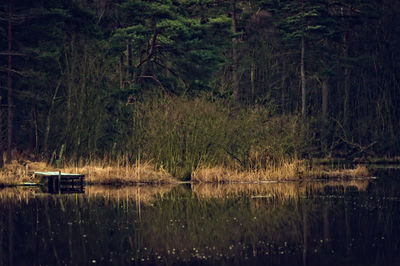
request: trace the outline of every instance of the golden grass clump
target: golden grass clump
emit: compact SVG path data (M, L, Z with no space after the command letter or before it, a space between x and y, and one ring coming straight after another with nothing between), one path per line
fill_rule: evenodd
M43 162L33 162L27 161L23 162L15 161L9 164L5 164L3 168L0 172L0 183L4 186L14 185L26 182L35 182L33 174L36 171L60 171L68 173L77 173L85 175L85 181L89 184L116 185L143 184L170 184L179 182L171 174L161 168L157 170L150 162L120 165L112 165L101 162L96 162L86 165L67 166L61 169L52 167ZM355 179L368 177L369 173L365 166L358 165L353 169L343 169L335 170L316 167L310 169L305 161L295 160L294 161L281 163L280 166L267 166L252 170L238 170L238 168L230 168L221 166L209 167L200 166L191 173L191 181L199 183L258 183L268 181L291 181L323 179Z
M353 169L343 169L326 171L322 174L324 175L328 178L363 178L368 177L369 173L369 172L366 166L362 165L358 165Z
M256 183L266 181L295 181L304 180L327 179L342 179L363 178L368 177L369 173L366 166L358 165L353 169L327 170L328 169L319 168L307 169L306 162L298 160L291 162L283 162L280 166L272 167L267 167L263 169L242 171L232 170L222 167L212 167L208 168L204 167L200 167L192 172L192 181L202 183Z
M267 167L263 169L255 170L244 171L230 170L226 168L222 167L214 167L208 168L204 167L200 167L192 173L192 181L203 183L232 183L243 182L254 183L264 181L278 181L297 180L301 179L306 172L305 164L301 161L295 161L291 162L284 162L281 166L273 167Z
M89 184L116 185L133 184L147 183L145 184L159 184L174 183L176 182L170 174L162 170L157 171L150 163L141 163L143 164L138 164L123 166L112 166L90 165L79 167L66 167L61 171L79 173L85 175L85 181Z
M0 172L0 183L4 185L15 185L24 182L32 182L34 178L32 173L35 171L41 171L47 169L46 163L42 162L32 162L28 160L24 161L13 160L11 163L6 163L3 167Z
M5 164L3 168L0 172L0 184L3 186L10 186L20 184L26 182L38 182L34 176L34 172L41 171L59 171L67 173L76 173L85 175L85 181L89 184L117 185L147 183L148 184L155 184L176 183L176 181L170 174L163 170L155 170L153 166L149 163L136 164L124 166L112 165L105 166L101 163L94 163L82 166L66 166L62 168L55 168L46 164L45 162L32 162L28 161L20 162L15 160L8 164Z

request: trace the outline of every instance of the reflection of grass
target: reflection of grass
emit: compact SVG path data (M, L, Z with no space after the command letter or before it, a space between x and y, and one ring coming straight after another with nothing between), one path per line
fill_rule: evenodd
M39 187L8 187L0 190L0 199L3 203L5 201L18 202L22 202L20 201L28 202L30 198L34 198L37 194L41 192Z
M85 194L90 197L101 197L108 200L132 200L140 202L147 204L155 200L157 196L161 196L169 192L176 185L170 185L148 186L132 186L118 187L100 186L97 185L93 186L88 186L85 190Z
M114 187L98 185L93 185L85 187L85 195L89 197L99 197L105 200L118 202L119 201L134 201L146 204L153 202L160 196L162 196L171 191L176 185L144 185L136 186ZM43 194L40 187L23 187L8 187L0 190L0 200L6 200L14 202L27 201L39 195L50 195L48 194Z
M94 259L101 264L111 264L111 259L120 265L133 264L132 259L139 264L180 264L184 262L196 264L245 264L244 257L268 254L267 260L276 255L280 258L302 255L305 235L308 239L308 250L323 255L335 250L335 256L344 252L340 247L345 243L347 235L342 230L352 230L349 236L355 239L353 243L369 245L380 229L372 230L370 228L386 228L385 237L394 232L392 227L384 225L395 222L394 212L389 208L386 219L367 219L371 212L367 209L382 213L377 207L385 203L374 197L371 201L366 193L360 193L360 198L322 198L303 197L307 193L313 195L333 190L344 191L348 188L356 188L360 191L367 189L368 180L331 181L302 183L296 182L261 184L193 184L191 190L186 186L134 186L121 188L100 186L88 186L84 195L38 196L33 188L26 189L8 188L0 190L0 203L9 202L9 213L15 217L15 225L26 224L26 228L14 230L14 238L17 243L27 243L21 246L22 254L30 254L38 250L42 251L41 238L47 246L50 256L39 256L39 264L56 264L51 255L52 247L56 247L59 257L68 264L90 264ZM40 221L36 228L31 226L32 219ZM0 219L7 223L9 218L0 214ZM266 196L277 200L260 199L256 196ZM352 208L361 206L365 206L360 211ZM358 254L356 249L350 249L354 254ZM300 200L285 200L298 197ZM332 238L332 242L326 241L327 237ZM30 197L37 197L33 201Z
M338 180L334 181L312 182L300 182L270 183L268 184L192 184L192 189L196 196L203 199L214 198L226 198L227 196L250 195L254 198L267 198L284 200L291 199L297 199L303 195L308 191L313 191L313 193L322 192L328 187L339 190L345 190L348 188L355 188L359 191L364 191L367 189L369 181L367 180L357 180L343 181Z
M284 200L298 199L308 191L312 191L314 194L319 192L323 193L327 186L333 190L340 190L344 191L348 189L354 188L359 191L365 191L369 185L369 180L359 180L341 181L337 180L333 181L309 182L308 183L300 182L271 183L265 184L191 184L191 189L196 197L203 200L217 198L223 199L232 196L246 195L255 198L266 198ZM171 191L177 185L167 184L162 185L146 185L134 186L114 187L98 185L93 185L85 187L85 194L89 197L99 197L111 201L129 200L130 201L138 201L146 204L151 203L159 199L158 197L165 195ZM0 200L26 201L42 193L40 187L8 187L0 190Z
M73 196L69 195L38 197L21 202L17 200L16 188L7 188L8 193L2 195L0 190L0 201L7 197L11 214L18 213L20 220L31 222L32 217L41 221L32 234L26 234L23 229L15 231L14 237L21 243L36 243L37 239L47 241L51 255L53 246L57 248L58 256L65 261L73 260L70 264L86 264L88 257L100 261L100 256L108 256L104 262L114 260L121 264L132 264L132 258L139 262L149 257L152 259L160 257L160 264L173 264L181 262L189 262L204 258L215 260L215 264L220 261L237 256L247 256L257 251L265 253L275 250L270 245L282 246L285 240L293 247L301 239L298 230L299 214L297 210L290 212L287 216L275 215L281 211L285 211L286 207L270 206L264 211L252 209L248 199L222 199L198 200L186 186L178 186L159 198L157 188L140 187L140 197L145 198L142 191L147 191L152 204L139 205L135 189L119 190L115 188L110 190L98 187L90 187L91 191L87 190L87 196L81 195ZM40 264L55 264L51 256L40 256ZM23 245L23 255L35 250L35 244ZM88 251L97 251L89 256Z

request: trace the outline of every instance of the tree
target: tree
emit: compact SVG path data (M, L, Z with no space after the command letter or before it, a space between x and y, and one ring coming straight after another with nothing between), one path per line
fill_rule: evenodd
M7 162L10 163L12 159L12 155L11 151L12 147L13 125L13 104L12 73L12 42L13 44L12 35L12 28L13 10L14 6L13 0L9 0L8 7L9 12L8 23L8 69L7 74L8 78L7 79L8 94L7 101L8 109L7 130L8 128L7 135Z
M189 90L199 90L207 87L207 82L211 77L213 70L222 63L220 52L226 42L226 37L229 33L229 18L222 15L212 17L202 13L198 14L199 4L195 1L148 1L131 0L122 2L120 11L122 18L121 28L117 30L113 36L114 47L122 53L127 46L128 63L127 65L129 74L125 82L135 88L143 89L149 86L156 87L168 93L183 93Z
M287 0L288 1L281 1L273 10L279 18L276 23L281 31L283 40L288 47L298 48L300 55L300 59L299 63L300 67L301 107L301 114L304 119L307 114L307 97L308 91L306 83L309 78L307 78L307 72L309 77L313 75L311 72L318 72L324 64L322 64L321 60L317 60L317 64L312 69L309 65L310 70L306 71L306 66L310 63L310 59L314 53L321 55L320 51L317 47L316 43L320 43L329 36L334 35L334 25L330 25L332 21L328 12L328 2L317 0L300 2ZM326 81L323 86L326 90Z
M233 98L237 100L238 100L239 96L239 86L238 67L238 63L239 65L238 58L238 28L237 23L238 25L237 2L236 0L232 0L232 11L231 15L232 19L232 35L233 33L232 40L232 69L233 91Z

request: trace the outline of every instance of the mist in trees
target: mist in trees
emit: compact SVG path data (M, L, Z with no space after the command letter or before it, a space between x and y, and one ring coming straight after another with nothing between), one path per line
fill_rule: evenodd
M394 156L400 153L400 124L399 61L400 23L396 16L400 10L400 3L396 0L377 1L373 0L314 0L310 1L274 0L245 1L235 0L141 0L47 1L7 0L0 3L0 152L12 160L12 150L52 162L63 159L88 160L107 157L112 158L129 150L131 162L151 139L140 128L150 127L141 115L144 103L149 103L147 110L151 112L151 99L169 99L173 97L200 98L204 101L217 104L223 100L236 116L240 110L261 107L269 110L265 119L270 121L272 117L299 117L297 130L301 142L293 153L300 157L333 157Z

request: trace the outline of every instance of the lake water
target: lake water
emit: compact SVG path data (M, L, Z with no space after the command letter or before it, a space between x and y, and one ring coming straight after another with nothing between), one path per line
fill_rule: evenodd
M174 186L109 188L92 186L86 187L84 193L70 194L51 194L43 192L38 188L0 189L0 265L123 265L146 264L177 265L184 264L209 265L400 265L400 169L379 169L374 173L375 179L344 182L280 183L256 185L180 185Z

